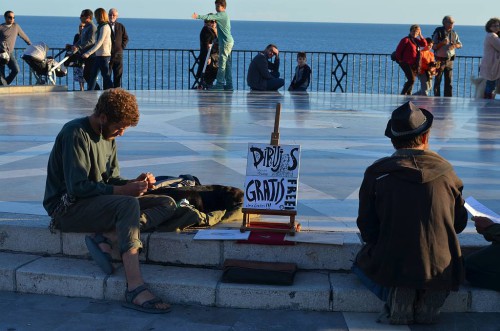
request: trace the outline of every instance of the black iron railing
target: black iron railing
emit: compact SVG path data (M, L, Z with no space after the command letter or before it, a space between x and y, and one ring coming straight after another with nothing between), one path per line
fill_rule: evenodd
M398 64L392 61L389 54L309 52L308 57L308 63L312 69L312 80L308 91L350 93L385 94L399 94L406 79ZM124 64L123 87L130 90L173 90L193 88L196 82L195 75L198 64L198 50L174 49L129 49L124 51ZM481 57L461 56L456 58L454 66L453 87L455 96L464 97L473 97L474 89L470 79L477 76ZM246 81L247 69L252 59L258 52L251 51L233 50L233 76L234 88L238 90L249 90ZM280 51L281 67L281 77L285 79L285 89L290 84L296 64L296 52ZM20 57L22 49L15 49L21 71L13 84L22 85L34 84L34 79L30 76L29 67ZM68 85L68 90L76 90L80 87L73 79L72 69L68 67L68 76L57 79L59 84ZM61 49L50 49L51 55L56 54ZM416 82L414 88L414 93L418 88L420 83Z

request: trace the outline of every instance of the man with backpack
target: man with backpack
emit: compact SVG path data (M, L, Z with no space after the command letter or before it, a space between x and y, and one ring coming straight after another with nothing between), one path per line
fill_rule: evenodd
M445 16L442 21L443 26L435 29L432 37L434 44L433 48L435 51L436 60L440 62L441 65L435 78L434 91L434 96L441 96L440 90L441 80L444 74L444 97L452 97L452 92L453 62L455 58L455 50L461 48L462 44L457 33L453 28L455 21L452 16Z

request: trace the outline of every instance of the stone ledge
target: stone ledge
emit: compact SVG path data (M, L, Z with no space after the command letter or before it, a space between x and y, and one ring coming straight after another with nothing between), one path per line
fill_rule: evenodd
M143 274L151 289L171 303L238 308L331 311L354 312L380 312L384 304L363 286L353 274L329 272L299 271L296 276L294 284L290 286L282 286L226 283L220 282L221 270L153 265L142 265ZM125 285L125 279L122 267L118 265L114 275L106 277L93 261L72 258L54 257L42 257L24 254L0 253L0 285L2 289L27 293L46 294L114 300L123 300ZM500 293L491 291L464 286L459 292L453 292L447 300L443 308L443 312L500 312L499 300Z
M37 93L60 92L67 92L68 90L67 85L38 85L14 86L0 86L0 94L20 94Z

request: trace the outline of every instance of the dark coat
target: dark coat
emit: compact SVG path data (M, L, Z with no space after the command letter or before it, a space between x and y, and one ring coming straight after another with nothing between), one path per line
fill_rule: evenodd
M218 54L217 56L218 50L217 37L215 33L210 27L204 26L201 31L199 36L200 40L200 47L199 62L196 76L201 77L204 65L206 60L207 54L211 44L213 44L211 51L212 66L217 66ZM211 81L215 80L215 76L211 80ZM216 70L215 73L216 76Z
M111 52L113 57L115 53L116 54L121 54L128 44L129 38L125 28L124 25L118 22L115 22L114 29L114 33L112 27L112 33L111 37L113 38L112 48Z
M267 90L267 80L273 79L277 77L277 75L273 75L274 72L278 72L279 68L279 58L276 58L274 63L268 60L267 56L261 52L254 57L249 66L247 77L247 83L249 87L255 90Z
M467 222L467 214L462 196L463 183L456 175L450 163L434 152L411 149L395 151L392 156L378 160L366 170L359 194L359 208L357 224L365 245L358 254L355 262L367 276L380 285L390 287L405 287L419 289L433 289L456 290L463 279L463 264L460 247L456 234L462 232Z

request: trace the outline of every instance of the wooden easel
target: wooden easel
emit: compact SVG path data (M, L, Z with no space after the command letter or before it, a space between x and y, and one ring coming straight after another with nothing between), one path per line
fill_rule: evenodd
M255 230L275 232L283 232L288 233L293 236L300 228L299 224L295 222L296 210L272 210L258 209L242 208L243 216L243 223L240 229L242 233L248 230ZM250 214L263 215L270 215L287 216L290 220L287 228L277 228L259 227L259 221L253 222L254 225L251 225L250 218ZM279 132L279 127L281 108L281 104L277 102L275 117L274 130L271 134L270 144L274 146L278 146L279 144L280 133Z

